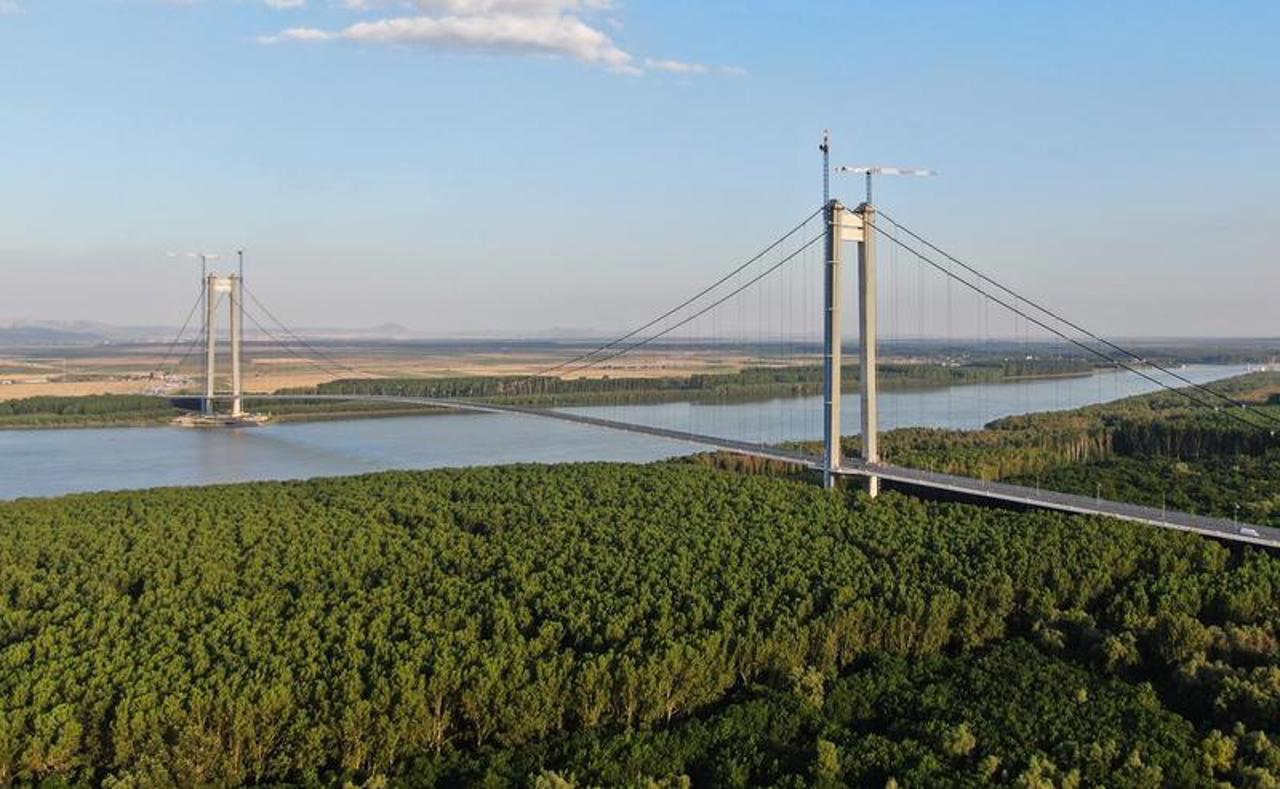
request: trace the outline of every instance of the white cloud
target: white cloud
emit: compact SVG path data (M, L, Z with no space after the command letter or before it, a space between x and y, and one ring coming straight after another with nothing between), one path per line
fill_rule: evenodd
M677 74L705 74L712 73L729 76L743 76L747 73L745 69L733 66L714 66L671 59L665 59L645 58L644 69L652 71L659 71Z
M709 67L703 64L685 62L676 60L647 58L645 62L645 68L652 70L681 74L701 74L709 71Z
M0 16L7 15L12 15L22 13L22 9L16 0L0 0Z
M259 43L270 44L288 40L297 41L327 41L335 36L330 33L322 30L311 28L291 28L276 35L259 37Z
M365 11L395 6L414 7L426 14L471 15L502 13L529 14L547 14L578 11L591 11L608 9L614 6L612 0L341 0L347 9Z
M302 8L306 6L307 0L260 0L263 4L271 8L278 9L291 9ZM153 0L153 2L178 7L193 7L201 4L207 0ZM0 0L1 5L7 0ZM116 2L122 2L125 0L116 0ZM11 0L13 3L17 0Z
M336 39L366 43L431 45L491 51L565 56L584 63L622 69L631 65L632 56L618 47L608 35L571 15L522 15L504 13L488 15L432 17L426 16L393 18L357 23L335 32L311 28L292 28L264 40L268 42L283 41L319 41Z
M500 13L532 14L537 13L557 13L582 10L599 10L611 7L609 0L415 0L415 5L424 12L431 13L435 12L462 15L470 15Z
M642 63L616 43L610 35L594 23L583 18L613 8L613 0L341 0L348 10L365 13L388 8L412 8L416 14L361 21L339 29L296 27L257 39L262 43L344 41L372 44L409 45L513 54L562 57L635 77L651 71L685 74L745 73L738 69L729 69L676 60L647 58ZM305 0L266 0L274 4L301 4ZM605 24L617 23L611 18L605 18Z

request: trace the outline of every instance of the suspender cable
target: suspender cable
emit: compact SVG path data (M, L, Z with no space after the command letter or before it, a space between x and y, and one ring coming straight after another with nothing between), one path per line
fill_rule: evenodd
M1177 394L1191 401L1194 405L1211 407L1218 412L1218 407L1195 397L1187 389L1174 387L1155 378L1138 368L1122 360L1114 358L1098 350L1031 315L997 296L989 294L979 286L959 276L943 265L890 235L877 225L876 231L904 249L916 255L952 280L958 282L976 293L989 298L1001 306L1023 317L1075 346L1116 366L1121 367L1143 378L1161 388ZM1268 429L1239 415L1232 409L1221 412L1253 429ZM1249 409L1249 413L1259 413Z
M1233 406L1248 409L1248 404L1196 382L1088 330L1063 316L1007 287L930 242L881 211L881 216L915 240L984 281L994 286L1008 295L1112 350L1159 371L1213 397ZM1280 419L1260 410L1250 412L1280 427Z
M645 346L669 334L689 322L728 301L776 270L825 237L825 232L811 238L800 247L729 293L667 328L618 350L607 356L599 358L568 371L574 373L593 367Z
M752 257L713 283L707 286L691 297L644 324L611 341L573 358L538 371L524 379L516 382L517 386L572 366L613 348L653 327L691 305L763 258L801 230L824 210L820 207L806 217L794 227L778 238Z

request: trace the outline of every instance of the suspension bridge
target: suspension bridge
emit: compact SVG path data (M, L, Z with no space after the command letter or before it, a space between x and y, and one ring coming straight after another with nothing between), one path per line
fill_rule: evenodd
M942 323L953 347L958 301L972 300L974 337L989 342L1021 337L1028 348L1032 331L1104 367L1125 371L1150 385L1274 439L1280 418L1106 339L980 271L881 210L871 202L871 175L900 173L892 168L847 168L867 176L867 199L852 209L828 195L823 205L721 278L626 333L523 377L503 381L492 394L408 393L379 389L380 375L347 366L288 328L244 285L243 269L226 276L202 272L201 294L165 358L179 348L197 310L202 313L201 328L173 369L199 350L203 358L199 419L210 425L252 424L243 402L365 401L544 419L682 442L811 469L831 488L842 478L856 478L874 498L882 483L972 501L1106 517L1280 549L1280 529L1219 518L905 467L884 461L879 452L881 309L889 309L891 338L901 343L938 333ZM769 373L782 381L799 370L821 369L821 406L793 414L785 398L770 399L760 407L779 412L754 435L743 426L699 426L695 409L687 409L682 425L609 416L608 409L578 410L518 403L520 396L546 391L550 382L577 380L620 369L625 359L657 350L670 355L708 348L729 354L746 347L764 348ZM242 373L244 321L246 316L264 338L336 378L363 380L359 391L245 394ZM844 266L846 248L856 246L857 355L860 452L855 458L842 453ZM218 390L218 317L224 303L228 306L230 391ZM822 439L821 455L804 452L796 438ZM889 259L890 285L881 281L881 257ZM824 141L824 191L828 191L828 149ZM994 314L1010 323L1001 329L991 323ZM902 331L902 322L914 317L914 331ZM902 293L914 278L915 292Z

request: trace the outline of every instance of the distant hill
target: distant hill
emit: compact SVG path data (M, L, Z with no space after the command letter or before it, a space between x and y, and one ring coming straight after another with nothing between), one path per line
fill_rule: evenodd
M106 339L98 333L36 326L12 325L8 327L0 327L0 347L33 346L57 346L97 344Z
M0 324L0 348L43 346L80 346L110 343L170 342L180 329L176 326L123 326L91 321L15 320L6 324ZM428 334L410 329L400 324L388 322L369 328L312 327L295 329L298 336L315 339L404 340L429 338ZM260 337L262 333L249 326L245 336L251 339ZM198 325L188 328L186 336L191 337L200 330Z
M15 320L6 324L0 323L0 348L40 346L79 346L109 343L142 343L171 341L179 330L179 326L123 326L93 321ZM512 339L511 332L428 332L409 328L396 322L386 322L370 327L291 327L299 337L316 340L387 340ZM552 341L598 339L604 336L601 332L587 329L556 327L524 334L524 338ZM249 339L260 339L264 334L252 325L246 327L245 337ZM197 324L188 328L187 338L200 330Z
M28 345L88 345L110 342L135 342L162 341L173 338L179 327L157 326L119 326L94 321L14 320L6 326L0 325L0 347Z

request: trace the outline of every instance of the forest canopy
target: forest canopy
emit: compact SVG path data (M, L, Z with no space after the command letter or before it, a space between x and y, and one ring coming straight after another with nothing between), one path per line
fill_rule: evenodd
M722 779L724 783L920 780L952 770L1009 785L1033 776L1134 776L1115 785L1201 785L1275 775L1280 714L1280 559L1257 549L1231 549L1196 537L1102 520L924 502L898 495L842 497L801 482L672 463L647 466L591 464L389 473L338 479L83 495L0 504L0 781L122 786L387 781L424 787L506 776L511 782Z

